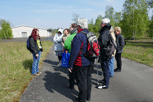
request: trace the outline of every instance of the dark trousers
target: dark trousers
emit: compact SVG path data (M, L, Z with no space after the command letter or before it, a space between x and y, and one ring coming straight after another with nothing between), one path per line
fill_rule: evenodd
M78 66L74 65L73 68L74 75L78 85L79 93L78 97L79 101L80 102L86 102L86 98L87 99L91 97L91 89L92 85L91 78L91 69L90 65L88 66Z
M94 64L95 58L90 58L90 63L91 71L92 75L94 71Z
M74 87L74 72L73 69L71 74L69 71L69 87L72 88Z
M121 70L122 63L121 60L121 53L116 53L115 58L117 62L117 69Z
M104 82L104 85L105 83L106 87L109 87L110 74L109 73L109 64L108 63L109 61L105 59L101 58L101 67L103 72L104 80L103 78Z
M58 60L61 61L62 60L62 56L58 56Z

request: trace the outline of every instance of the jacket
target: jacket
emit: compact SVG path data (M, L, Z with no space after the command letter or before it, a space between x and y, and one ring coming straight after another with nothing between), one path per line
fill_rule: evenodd
M39 49L38 46L36 39L35 41L34 38L31 36L29 36L29 40L30 38L29 42L30 52L35 53L33 54L38 54L40 50L42 53L43 49L44 48ZM40 42L41 47L42 45L40 40Z
M59 35L58 33L56 34L55 35L53 39L54 45L54 50L57 51L61 51L62 53L63 49L63 46L61 42L62 40L63 34Z
M64 45L64 49L70 50L69 51L70 54L71 50L71 44L74 37L77 33L73 33L69 36L68 37L64 43L65 47Z
M122 53L123 52L124 44L124 38L121 34L117 34L119 35L116 35L116 40L117 46L116 53Z
M110 24L106 24L103 28L99 30L100 35L99 36L98 41L101 48L100 52L101 50L101 53L104 52L104 48L107 48L109 40L110 40L110 33L109 35L110 31L109 31L111 27L111 25Z
M90 65L90 63L88 59L84 57L83 53L81 52L86 52L87 46L87 39L86 35L81 32L80 32L74 36L72 43L71 54L70 52L69 67L72 68L73 66L73 64L77 66L86 66ZM87 33L90 32L88 30L84 29L85 30L81 30Z
M113 39L115 42L116 44L116 37L114 33L115 32L111 32L111 35ZM114 54L111 55L114 56L115 56L116 52L116 51L115 49Z

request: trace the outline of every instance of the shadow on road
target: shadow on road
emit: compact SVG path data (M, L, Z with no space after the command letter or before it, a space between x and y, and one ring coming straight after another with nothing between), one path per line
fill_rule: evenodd
M74 89L70 89L65 86L68 84L68 79L65 77L60 75L62 74L58 72L53 73L48 71L44 72L46 73L45 78L42 80L46 81L44 86L45 86L48 91L52 93L55 93L56 95L56 92L61 93L59 94L63 95L68 98L74 100L78 94L78 92Z

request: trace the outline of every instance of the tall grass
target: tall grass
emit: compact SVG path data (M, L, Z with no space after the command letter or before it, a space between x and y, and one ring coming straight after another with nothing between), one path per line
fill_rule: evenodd
M1 42L0 45L0 70L1 68L0 75L0 102L9 102L18 101L21 95L24 91L24 90L27 86L30 81L31 81L33 77L31 74L31 69L33 60L32 55L27 49L26 47L26 43L24 42ZM47 54L48 52L49 54L49 49L51 48L52 44L50 41L42 41L43 48L44 52L41 57L40 64L40 69L42 65L42 60L44 60Z
M144 39L140 40L127 40L127 45L124 46L126 47L124 47L122 56L126 58L130 59L134 61L136 61L140 63L142 63L149 66L153 67L153 39Z

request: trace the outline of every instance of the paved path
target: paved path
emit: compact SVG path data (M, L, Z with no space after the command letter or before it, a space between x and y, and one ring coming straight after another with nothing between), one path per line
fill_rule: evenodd
M122 58L123 66L122 72L116 73L114 75L110 80L110 82L109 89L101 90L95 88L97 81L97 77L96 73L97 68L96 67L93 75L92 73L92 85L91 102L153 102L153 68L135 62L124 58ZM29 84L27 88L24 93L23 93L19 102L73 102L73 100L78 94L78 89L76 85L75 86L75 90L68 89L66 86L68 83L68 78L67 74L68 72L67 70L63 68L57 67L58 61L57 63L57 58L54 54L53 46L50 51L50 53L44 61L43 69L41 70L42 74L39 76L34 77L32 81ZM99 74L101 74L101 69L99 69ZM102 76L98 76L101 78L102 80Z

